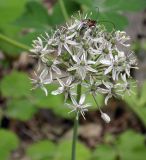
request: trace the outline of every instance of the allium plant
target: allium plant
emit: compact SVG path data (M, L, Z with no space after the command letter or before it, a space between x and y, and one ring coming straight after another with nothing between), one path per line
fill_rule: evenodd
M101 94L105 95L105 105L107 105L109 99L114 96L115 97L123 96L127 92L131 95L131 79L130 72L131 68L136 68L137 62L132 50L130 50L130 45L127 41L131 38L123 31L115 31L115 28L109 33L103 25L99 24L92 20L86 15L84 16L72 17L71 21L64 26L57 29L50 35L46 33L45 36L41 36L34 40L33 43L32 56L38 59L38 65L37 72L35 72L36 78L31 80L35 88L40 87L45 93L47 97L48 92L45 87L46 85L56 83L58 84L58 88L50 93L56 96L59 94L64 94L64 104L71 109L70 113L75 112L76 116L75 121L73 138L72 153L72 160L75 160L75 150L77 134L77 129L78 121L80 114L85 120L85 113L91 105L84 102L89 93L91 94L97 105L96 95ZM97 106L101 114L101 118L107 123L111 122L110 121L110 117L105 113ZM82 94L81 89L82 87L86 88L86 92ZM66 101L69 99L71 101Z

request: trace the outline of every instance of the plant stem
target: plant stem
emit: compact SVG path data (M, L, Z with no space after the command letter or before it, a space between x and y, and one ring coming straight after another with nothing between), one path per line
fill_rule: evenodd
M0 33L0 40L2 40L14 46L22 49L25 50L29 51L30 49L27 45L23 44L12 39Z
M72 145L72 156L71 160L76 160L76 148L77 134L79 120L78 113L77 111L76 116L74 122L73 136ZM82 85L78 84L77 89L77 102L79 102L81 95L81 86Z
M68 21L69 17L67 11L63 0L59 0L60 7L65 20Z

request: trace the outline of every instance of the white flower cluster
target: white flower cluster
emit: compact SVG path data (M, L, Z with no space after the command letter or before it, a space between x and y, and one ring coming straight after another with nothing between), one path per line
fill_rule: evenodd
M31 56L38 58L38 67L35 79L32 79L32 83L34 84L34 88L40 87L45 93L47 96L48 92L44 85L59 82L59 88L51 93L54 95L63 94L65 95L65 103L69 99L71 99L72 103L67 105L68 107L72 109L71 112L75 111L79 113L84 117L85 113L91 105L89 104L84 104L87 94L92 94L95 101L96 97L96 93L105 95L105 105L112 96L122 96L126 92L131 93L129 79L131 79L130 72L131 68L137 68L136 66L137 64L136 59L133 54L129 47L130 45L126 42L130 39L124 31L114 31L108 32L103 25L98 24L86 16L78 18L73 17L70 23L69 23L53 32L51 36L46 33L45 37L39 37L33 41L33 49L30 51L34 54ZM76 90L76 86L79 84L88 91L83 94L78 102L75 100L77 95ZM100 108L101 116L107 123L111 121L108 115L103 113Z

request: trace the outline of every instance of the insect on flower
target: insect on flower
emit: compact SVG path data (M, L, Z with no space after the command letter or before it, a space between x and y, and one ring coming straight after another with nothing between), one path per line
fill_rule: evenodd
M109 99L113 97L123 96L127 91L129 95L132 93L130 84L132 84L128 81L132 79L130 72L131 68L137 69L137 62L132 50L129 48L129 44L128 40L131 38L123 31L115 31L115 29L110 32L102 25L91 18L91 16L78 14L80 15L76 17L72 17L71 21L65 25L53 32L48 36L47 32L45 37L42 38L46 40L45 41L38 37L37 40L33 41L33 47L31 51L33 52L33 56L38 58L40 66L36 78L31 80L35 88L41 88L48 96L48 90L44 87L48 84L58 84L58 87L53 91L50 92L56 96L59 94L64 94L65 100L72 112L82 115L85 120L85 113L90 105L87 102L86 98L89 93L92 94L95 101L98 94L105 95L105 104L107 105ZM110 123L110 117L106 114L102 112L100 108L98 108L101 113L101 117L106 123ZM83 96L81 96L81 100L78 100L79 95L77 90L78 86L83 87L82 91L84 91ZM128 50L128 52L124 51Z
M90 28L91 27L95 27L95 26L97 22L94 20L89 19L85 19L83 20L84 28L86 26Z

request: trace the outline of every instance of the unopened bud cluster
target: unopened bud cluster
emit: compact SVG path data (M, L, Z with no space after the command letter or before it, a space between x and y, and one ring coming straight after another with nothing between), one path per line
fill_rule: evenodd
M131 92L131 82L128 80L131 79L130 72L131 68L136 68L137 63L135 57L130 49L130 44L126 42L130 39L124 31L114 31L108 32L103 25L97 24L86 16L77 18L73 17L71 22L53 32L51 35L45 34L45 36L39 37L33 41L33 48L31 51L34 57L38 59L38 68L35 74L36 78L32 79L32 82L35 88L39 87L45 92L46 96L49 93L45 86L52 83L58 83L59 87L54 91L50 93L54 95L64 94L66 104L67 99L71 99L72 104L67 104L68 107L71 108L71 112L76 112L80 114L85 118L85 112L88 111L88 107L92 104L86 104L85 99L88 94L92 94L95 99L97 94L105 94L105 104L107 104L109 98L123 95L127 92L129 95ZM82 95L78 103L76 100L76 87L80 84L86 91ZM111 120L110 119L107 114L103 113L100 108L101 116L107 123Z

